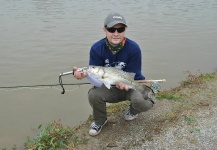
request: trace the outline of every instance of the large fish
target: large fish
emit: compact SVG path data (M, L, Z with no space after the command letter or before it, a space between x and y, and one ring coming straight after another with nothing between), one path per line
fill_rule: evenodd
M155 98L154 93L152 89L148 86L144 84L136 82L134 79L135 73L131 73L125 72L122 70L118 69L114 67L110 67L94 66L89 66L89 68L87 70L88 73L93 77L104 83L104 84L109 90L111 87L111 85L115 85L116 82L119 82L128 85L129 88L132 89L139 90L145 100L151 100L154 104Z
M126 85L131 89L136 89L141 91L142 92L147 87L143 84L139 83L134 80L135 74L136 73L132 73L126 72L122 70L118 69L114 67L110 67L94 66L89 66L88 70L87 70L90 75L95 78L104 83L105 87L106 86L109 90L113 84L114 86L116 82L118 82L122 83Z

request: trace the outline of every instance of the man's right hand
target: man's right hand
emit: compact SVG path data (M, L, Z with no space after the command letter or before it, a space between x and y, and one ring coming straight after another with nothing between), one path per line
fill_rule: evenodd
M78 80L80 80L86 77L88 74L86 71L78 71L78 69L75 65L73 68L74 72L74 77Z
M118 89L128 91L129 89L128 85L123 84L118 82L115 83L117 84L115 84Z

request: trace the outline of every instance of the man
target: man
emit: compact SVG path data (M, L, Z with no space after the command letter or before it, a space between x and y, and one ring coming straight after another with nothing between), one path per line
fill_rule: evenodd
M145 78L141 72L141 60L142 62L141 52L140 48L137 43L125 37L125 33L127 28L127 25L124 17L118 13L111 13L105 18L104 25L104 32L106 37L93 44L90 51L89 65L98 66L116 67L123 70L123 71L136 73L134 80L144 80ZM89 90L88 95L89 102L93 110L93 122L90 127L89 134L93 136L97 135L101 131L102 127L106 124L107 120L106 106L106 102L113 103L122 102L120 101L130 100L131 102L130 106L124 116L125 120L132 120L138 117L138 113L146 111L153 107L154 103L151 98L147 98L148 96L141 93L141 91L136 90L127 88L129 87L121 83L116 83L116 87L112 87L111 89L108 89L97 80L86 74L88 73L76 71L78 67L74 67L75 72L74 77L79 80L83 79L85 77L92 82L95 86Z

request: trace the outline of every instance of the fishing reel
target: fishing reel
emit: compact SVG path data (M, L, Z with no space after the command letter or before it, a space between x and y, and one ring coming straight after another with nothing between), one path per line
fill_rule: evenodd
M160 92L161 88L160 83L162 82L166 82L166 79L160 79L158 80L139 80L136 82L143 83L150 83L150 88L154 91L152 92L156 93Z
M154 91L152 92L156 93L160 92L161 87L159 83L159 82L156 81L156 82L151 83L150 88Z

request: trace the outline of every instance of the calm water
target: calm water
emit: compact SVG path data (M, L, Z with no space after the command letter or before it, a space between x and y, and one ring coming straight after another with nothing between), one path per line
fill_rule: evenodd
M83 0L79 1L73 0L0 0L0 86L32 85L41 84L54 84L58 83L58 77L61 72L69 71L75 66L82 67L87 66L89 49L94 42L104 37L103 29L103 22L105 17L109 12L118 11L124 15L128 23L127 36L136 41L141 47L143 54L143 72L147 79L159 79L163 78L167 79L167 83L161 84L163 89L168 89L172 87L177 86L179 82L185 79L184 71L191 71L192 73L205 72L212 72L217 70L217 46L216 42L217 36L217 0L184 0L180 1L174 0L141 0L129 1L121 0L118 2L114 0L108 2L107 0ZM23 144L26 140L27 136L34 137L38 134L37 126L41 124L46 125L49 121L61 119L64 125L74 126L88 118L91 111L87 98L87 92L90 86L89 85L78 88L71 86L65 88L68 90L65 95L60 94L61 91L54 88L28 89L10 90L8 91L0 90L0 148L11 148L15 143L19 149L23 149ZM76 83L82 81L77 81L70 76L62 78L64 83Z

